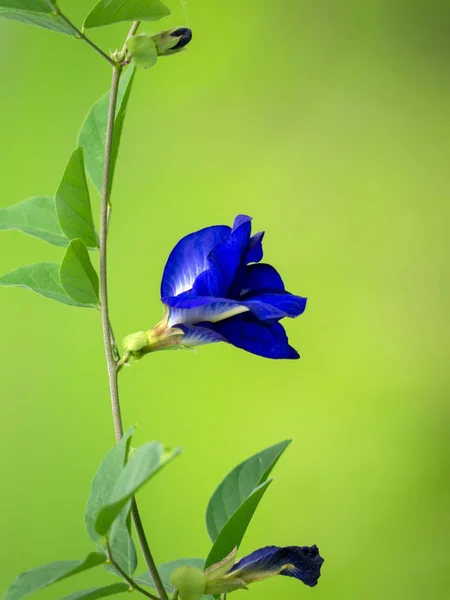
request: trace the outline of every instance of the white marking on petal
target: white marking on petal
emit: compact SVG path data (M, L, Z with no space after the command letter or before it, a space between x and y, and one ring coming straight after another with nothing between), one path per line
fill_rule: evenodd
M249 311L249 308L242 305L222 302L222 303L217 302L189 309L170 308L168 326L171 327L177 324L192 325L203 322L208 322L215 323L242 313Z

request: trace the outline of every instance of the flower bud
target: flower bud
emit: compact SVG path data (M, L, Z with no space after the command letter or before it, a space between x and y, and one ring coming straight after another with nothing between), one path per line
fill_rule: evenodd
M203 570L199 568L188 566L183 566L176 569L172 574L170 580L172 584L178 591L180 600L199 600L205 592L206 584L206 576Z
M185 27L179 27L163 31L155 35L151 38L155 44L158 56L174 54L182 50L192 39L192 30Z

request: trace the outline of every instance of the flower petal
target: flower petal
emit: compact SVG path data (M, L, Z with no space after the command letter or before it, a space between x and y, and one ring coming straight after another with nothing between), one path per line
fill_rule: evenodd
M262 294L252 297L250 301L242 302L242 305L246 306L259 320L276 319L280 319L286 317L294 318L303 313L306 307L307 299L302 297L293 295L287 292L282 294Z
M228 237L231 232L231 228L227 226L212 226L190 234L181 239L172 251L169 257L164 270L161 287L161 297L171 296L175 296L187 290L191 289L198 275L207 269L209 265L207 259L209 254L214 247Z
M246 267L240 283L241 287L240 296L251 293L259 292L260 293L265 290L276 291L284 291L285 289L283 281L277 270L269 264L262 263L258 264L253 264Z
M234 227L230 235L217 244L210 252L207 260L209 268L200 274L195 281L193 288L195 293L200 296L208 296L225 297L239 267L244 260L251 232L251 221L250 217L245 217L241 215L236 218Z
M256 321L252 314L242 314L207 326L219 333L230 343L235 346L254 354L264 357L274 359L298 359L299 355L295 349L289 345L287 336L282 325L278 323L272 323L270 324Z
M182 324L189 325L205 322L215 323L219 321L249 311L248 307L241 303L236 301L208 296L198 296L184 297L169 297L163 299L163 303L170 308L168 323L169 327Z
M180 343L181 346L192 347L213 343L221 342L227 342L227 340L219 333L209 328L201 326L192 326L179 325L176 329L181 329L185 334Z
M269 546L258 550L240 560L231 570L229 574L244 580L247 584L267 578L278 574L297 578L307 585L312 587L316 585L320 576L320 570L324 560L320 555L317 546L314 545L310 547L306 546L302 547L291 546L282 548L274 546Z
M262 242L265 232L258 232L250 238L247 249L246 258L246 263L257 263L261 261L263 257L263 253Z

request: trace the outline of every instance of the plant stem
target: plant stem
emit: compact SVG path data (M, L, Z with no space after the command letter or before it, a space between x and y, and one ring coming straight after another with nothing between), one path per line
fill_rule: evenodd
M119 84L122 68L115 63L113 70L108 113L102 191L100 222L100 294L103 335L109 381L112 410L116 440L119 441L123 436L123 427L120 407L118 383L118 365L115 358L112 329L110 323L109 312L107 278L107 241L110 210L110 183L112 151L115 117ZM131 512L137 534L142 550L144 558L161 600L169 600L166 591L162 583L154 561L150 551L136 503L133 498Z
M60 10L57 6L54 6L55 14L59 16L73 31L76 37L84 41L101 56L112 66L115 68L116 62L110 57L93 42L68 19Z
M116 563L112 555L111 548L107 539L105 539L106 551L108 559L110 563L120 574L129 584L131 588L154 600L159 600L159 598L147 591L136 583L131 577L127 575L125 571Z

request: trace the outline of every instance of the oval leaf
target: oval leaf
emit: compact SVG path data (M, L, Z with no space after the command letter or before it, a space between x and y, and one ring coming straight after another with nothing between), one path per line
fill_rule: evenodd
M27 265L0 277L0 286L13 287L22 287L35 292L47 298L51 299L73 306L87 306L84 304L80 304L71 298L64 289L61 284L59 275L60 267L57 263L35 263L37 264Z
M18 230L28 235L38 238L54 245L66 247L70 241L64 234L59 224L54 199L50 197L32 197L17 204L1 209L0 210L0 230Z
M75 239L70 244L67 249L60 268L60 277L61 283L67 294L79 305L97 308L99 307L99 282L97 274L90 260L89 254L85 245L80 239Z
M219 485L213 494L208 504L206 515L206 523L208 532L213 543L222 529L232 515L252 492L257 487L267 479L276 463L292 440L287 440L268 448L254 455L241 463L230 472Z
M131 500L124 508L114 522L109 533L109 541L111 552L115 562L120 566L125 573L131 576L136 570L138 561L135 547L131 535L131 521L130 512ZM120 574L113 565L107 564L105 569L119 576Z
M59 15L34 12L28 12L21 10L6 9L0 8L0 17L34 26L35 26L71 36L74 36L73 28L64 21Z
M80 130L78 142L83 147L86 170L95 186L101 195L103 174L107 124L109 100L109 93L98 100L90 110ZM117 102L113 142L111 157L110 184L113 180L120 140L125 118L126 110L134 78L135 69L132 65L125 71L120 80Z
M51 13L55 11L54 7L50 1L46 0L0 0L0 7L15 9L26 11L41 13Z
M88 589L76 592L64 597L63 600L94 600L105 597L129 591L131 587L125 583L116 583L104 587Z
M180 453L180 449L176 448L168 454L166 453L163 445L158 442L149 442L141 447L131 458L122 471L115 485L109 502L100 510L95 523L95 528L98 534L103 536L107 533L113 522L127 503L144 484L157 472Z
M85 19L84 28L90 28L102 26L124 21L155 21L170 15L170 10L159 0L100 0Z
M3 600L18 600L30 594L46 587L56 582L66 578L97 566L106 562L106 555L99 553L91 553L82 561L59 561L44 565L23 573L18 576L6 593Z
M95 529L95 523L99 510L109 502L116 483L125 465L129 451L132 436L134 432L134 426L127 431L119 442L110 450L101 463L95 475L91 488L86 508L85 517L85 523L89 535L94 542L98 540L99 536Z
M84 166L83 150L80 146L72 154L66 167L62 180L56 193L55 201L57 214L61 228L70 240L78 238L83 241L86 246L92 248L97 248L99 244L93 221L90 199Z
M205 564L205 560L200 558L185 558L164 563L158 566L157 568L161 578L162 583L167 592L171 595L174 591L174 588L170 580L171 575L177 568L185 566L190 566L203 569ZM133 579L136 583L150 587L155 589L152 577L149 572L147 572ZM212 600L213 596L209 595L205 595L201 598Z
M156 64L158 56L156 46L153 40L149 36L139 35L138 36L134 36L128 39L126 43L129 51L134 61L138 67L145 69L152 67Z
M228 556L233 549L239 546L256 509L272 480L267 480L254 490L250 495L233 514L226 523L220 532L206 560L206 568Z

